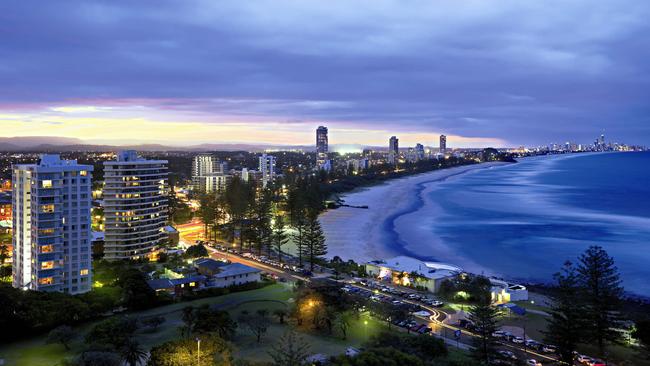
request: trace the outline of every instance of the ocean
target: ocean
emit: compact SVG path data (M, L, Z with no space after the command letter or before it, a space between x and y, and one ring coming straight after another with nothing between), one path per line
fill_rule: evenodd
M549 282L567 259L577 263L577 258L589 245L601 245L616 260L626 291L650 297L650 153L597 153L525 158L518 163L474 171L439 182L420 185L410 198L412 204L387 218L384 224L386 232L384 245L391 246L393 251L427 260L447 261L459 265L472 272L500 276L508 279L537 282Z

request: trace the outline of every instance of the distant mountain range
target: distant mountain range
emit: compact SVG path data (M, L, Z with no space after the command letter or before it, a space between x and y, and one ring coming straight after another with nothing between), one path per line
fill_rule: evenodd
M18 137L4 138L0 137L0 151L17 152L58 152L81 151L99 151L97 152L131 149L141 151L194 151L198 152L209 151L251 151L255 152L267 150L298 150L311 151L315 150L315 146L301 145L241 144L204 144L185 146L170 146L158 144L117 145L97 144L91 144L75 138L55 137ZM367 147L361 145L330 145L332 151L345 150L360 150ZM368 147L376 149L378 147Z

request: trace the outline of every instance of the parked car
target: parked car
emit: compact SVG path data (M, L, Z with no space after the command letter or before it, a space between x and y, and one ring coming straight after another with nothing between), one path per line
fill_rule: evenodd
M516 336L514 337L513 337L511 341L516 344L522 344L524 343L524 339L521 337Z
M542 351L546 353L556 353L557 351L557 350L556 346L550 345L545 345L542 347Z
M607 364L604 361L595 359L592 359L588 364L588 366L604 366Z
M589 365L587 364L592 361L592 358L588 356L584 355L577 355L579 356L575 359L580 363L581 363L585 365Z
M493 331L492 336L497 338L501 338L505 337L505 332L500 330L498 330L494 332Z
M536 360L534 359L530 359L526 360L526 365L531 366L542 366L542 364Z
M502 358L516 360L517 358L513 352L508 350L498 350L497 352Z

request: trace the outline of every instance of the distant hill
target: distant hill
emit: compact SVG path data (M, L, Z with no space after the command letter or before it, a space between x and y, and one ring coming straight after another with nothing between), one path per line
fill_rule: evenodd
M171 146L160 144L115 145L101 144L89 144L79 139L59 137L20 137L0 138L0 151L19 152L58 152L81 151L99 151L97 152L131 149L139 151L193 151L197 152L218 151L245 151L258 152L266 150L295 150L314 151L316 146L304 145L285 145L255 144L235 143L231 144L223 143L208 143L186 146ZM329 150L334 151L346 150L352 147L356 148L360 151L364 147L360 145L341 145L331 144ZM378 147L368 147L376 149Z

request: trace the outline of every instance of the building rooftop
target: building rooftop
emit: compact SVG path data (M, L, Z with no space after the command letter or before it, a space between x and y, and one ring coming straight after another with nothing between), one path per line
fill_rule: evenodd
M449 264L438 262L429 262L421 261L417 259L405 256L399 256L385 260L378 260L370 262L368 264L387 268L393 271L408 272L406 273L416 272L422 276L431 279L438 279L456 275L464 271L459 267Z
M261 272L261 270L239 263L234 263L221 267L222 271L214 276L216 278L221 278L233 276L253 273L257 273Z
M206 276L200 275L195 275L191 276L175 279L155 279L147 281L148 284L152 289L157 290L166 289L174 287L178 285L184 284L188 284L194 282L201 282L206 280Z
M220 261L215 260L211 258L202 258L194 261L194 263L195 267L200 268L198 267L205 268L212 271L219 270L228 265L227 263Z

